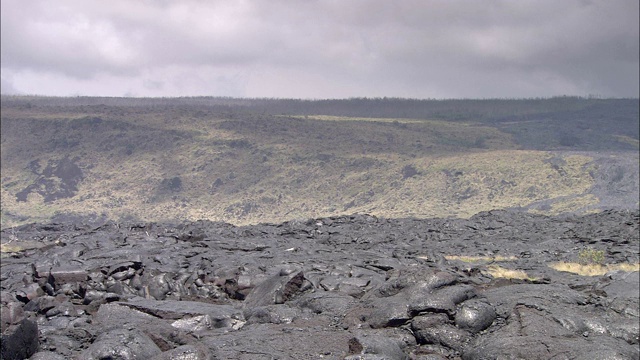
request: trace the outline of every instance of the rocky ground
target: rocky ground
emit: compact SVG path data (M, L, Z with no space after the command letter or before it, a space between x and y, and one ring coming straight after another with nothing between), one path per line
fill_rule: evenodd
M483 212L469 219L386 219L365 215L344 216L241 227L222 223L198 222L185 224L76 222L24 226L2 231L3 253L1 279L2 325L2 359L370 359L638 359L639 352L639 272L610 271L604 275L584 276L555 270L549 265L574 262L639 263L639 212L620 210L580 216L548 217L513 211Z

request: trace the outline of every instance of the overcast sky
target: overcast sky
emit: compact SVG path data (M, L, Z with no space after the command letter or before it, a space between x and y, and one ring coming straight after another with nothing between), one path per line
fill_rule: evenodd
M1 0L1 92L64 96L88 95L111 96L215 96L301 98L394 97L429 98L512 98L566 95L617 97L639 97L639 0L482 0L297 0L222 0L216 1L194 0L119 0L99 1L77 0Z

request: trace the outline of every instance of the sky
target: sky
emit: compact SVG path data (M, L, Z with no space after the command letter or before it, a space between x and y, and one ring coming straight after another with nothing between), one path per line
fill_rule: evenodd
M192 96L212 96L321 99L360 97L397 97L427 99L462 98L523 98L560 96L639 97L639 56L639 0L356 0L108 0L1 0L1 93L61 96L169 97Z

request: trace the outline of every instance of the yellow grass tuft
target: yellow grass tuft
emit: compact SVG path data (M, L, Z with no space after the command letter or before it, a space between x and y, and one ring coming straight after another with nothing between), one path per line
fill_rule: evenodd
M614 271L636 272L640 270L640 263L632 264L628 263L612 264L585 264L575 263L561 262L548 265L555 270L564 272L568 272L584 276L601 276L609 272Z

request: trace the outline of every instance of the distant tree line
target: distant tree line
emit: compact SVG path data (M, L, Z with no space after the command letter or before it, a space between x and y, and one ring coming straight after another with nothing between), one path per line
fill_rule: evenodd
M149 107L155 110L180 108L187 105L191 110L200 108L207 111L278 115L321 115L363 117L392 118L431 119L455 121L492 122L505 122L545 118L588 117L614 118L637 123L639 111L639 100L630 98L608 99L591 96L586 97L563 96L547 98L503 99L448 99L374 98L322 99L313 100L303 99L209 97L140 98L104 97L56 97L1 95L2 107L19 106L46 106L63 107L69 106L139 107Z

